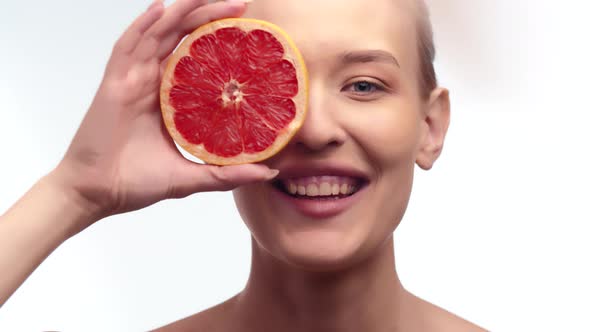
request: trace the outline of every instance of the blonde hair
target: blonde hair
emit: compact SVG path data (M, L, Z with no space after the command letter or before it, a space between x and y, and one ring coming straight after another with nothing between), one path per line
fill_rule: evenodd
M422 94L423 98L427 99L429 96L431 91L435 89L438 85L436 73L434 67L434 63L436 52L434 41L432 25L430 18L429 10L424 0L416 0L416 16L418 43L419 67L420 85L419 87Z

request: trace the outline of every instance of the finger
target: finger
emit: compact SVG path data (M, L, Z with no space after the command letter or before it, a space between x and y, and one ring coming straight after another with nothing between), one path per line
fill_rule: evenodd
M148 9L137 18L134 21L127 29L117 41L114 46L112 56L111 67L117 67L117 65L123 62L134 50L145 32L158 21L164 12L164 6L162 0L155 0L148 8Z
M215 20L231 17L239 17L244 13L246 6L243 1L237 1L227 2L218 2L198 8L187 15L176 28L177 30L171 33L162 40L156 54L157 58L161 60L170 55L170 54L184 37L194 31L198 27Z
M197 9L188 14L181 23L182 32L189 33L193 31L198 27L214 20L229 17L242 16L247 7L248 0L238 0L230 1L226 0L224 1L219 1Z
M156 37L162 38L178 28L179 23L190 13L196 9L207 4L208 0L176 0L168 9L162 19L149 31Z
M167 9L161 19L148 30L141 39L135 50L136 59L145 61L152 58L156 51L160 46L162 39L174 29L177 28L182 19L192 11L202 6L208 2L207 0L177 0Z
M270 169L266 166L258 164L250 164L227 166L200 165L186 160L179 168L174 179L175 183L172 186L172 198L182 198L198 192L223 191L228 191L236 188L242 185L271 180L278 175L278 171Z
M142 15L137 18L125 32L121 37L115 47L124 54L128 54L133 51L144 33L161 17L164 12L164 6L162 0L155 0Z
M171 55L169 54L167 57L166 55L162 61L161 59L160 66L160 74L159 79L161 80L164 75L168 65L170 58Z

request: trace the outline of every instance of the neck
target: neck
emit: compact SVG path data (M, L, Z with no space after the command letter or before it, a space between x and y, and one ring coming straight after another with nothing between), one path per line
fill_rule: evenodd
M387 242L372 257L346 270L332 273L317 273L302 271L277 260L253 242L252 267L247 286L237 299L237 307L242 327L247 325L254 331L308 331L312 332L329 331L339 331L343 332L354 331L397 331L400 324L399 320L402 301L405 292L396 273L392 239Z

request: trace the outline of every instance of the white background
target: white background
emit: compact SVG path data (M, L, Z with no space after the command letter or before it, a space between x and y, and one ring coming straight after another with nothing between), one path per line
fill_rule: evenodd
M452 124L443 156L432 172L418 172L413 197L407 214L396 234L398 269L403 283L411 292L494 331L590 331L590 273L589 208L590 180L588 173L590 59L588 5L586 1L462 0L431 0L439 56L436 64L442 84L451 89L453 108ZM0 331L141 331L160 326L212 306L242 290L249 270L249 233L238 217L229 193L199 194L181 201L166 201L150 208L99 222L55 251L0 310ZM148 1L66 1L3 1L0 5L0 150L0 212L6 209L61 158L98 85L113 42L136 14L146 6Z

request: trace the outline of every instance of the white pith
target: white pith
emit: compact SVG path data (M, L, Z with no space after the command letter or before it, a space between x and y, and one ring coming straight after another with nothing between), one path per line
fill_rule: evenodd
M232 79L225 84L223 91L221 95L223 106L226 107L231 104L239 105L243 98L243 94L241 90L244 84L240 84L239 82L234 79Z

